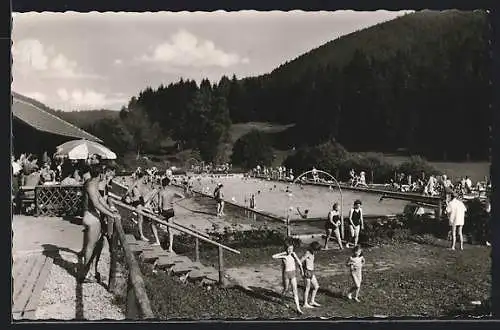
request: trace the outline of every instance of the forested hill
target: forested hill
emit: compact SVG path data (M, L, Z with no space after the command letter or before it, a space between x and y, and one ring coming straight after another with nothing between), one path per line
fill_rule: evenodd
M40 108L48 112L81 128L85 129L97 122L103 119L116 119L120 116L118 111L100 109L102 110L99 110L67 111L57 110L51 108L37 100L28 97L18 93L12 91L13 96L15 96L20 99L31 103Z
M453 10L442 12L425 11L404 16L351 34L330 42L263 76L244 80L241 85L247 95L242 103L230 108L232 120L254 120L296 123L293 143L315 144L333 136L350 150L393 150L402 147L429 157L464 159L468 155L473 158L484 158L488 151L488 127L491 121L489 79L491 61L488 52L489 29L486 12L462 12Z
M217 84L211 85L205 81L203 89L206 101L202 101L198 92L200 88L192 81L182 81L155 89L147 88L130 102L144 110L150 119L172 135L189 141L192 129L180 134L179 129L187 119L186 113L199 112L204 119L203 111L210 110L210 93L214 92L222 100L218 112L227 107L232 123L253 121L297 124L285 139L289 146L315 145L333 137L350 151L391 151L402 148L429 158L464 159L486 159L489 151L489 128L491 121L489 79L491 62L489 54L489 27L487 14L483 11L466 12L451 10L442 12L426 11L409 14L339 38L307 53L265 75L243 79L223 77Z
M420 12L409 14L348 34L324 44L319 47L299 56L295 59L285 63L268 74L262 75L272 81L299 81L311 71L333 65L340 70L350 62L355 52L359 51L376 60L391 60L398 52L409 53L419 61L434 56L431 46L435 46L443 37L457 33L463 33L463 28L469 24L484 24L486 16L481 11L476 13L453 10L439 12L439 11L424 10Z

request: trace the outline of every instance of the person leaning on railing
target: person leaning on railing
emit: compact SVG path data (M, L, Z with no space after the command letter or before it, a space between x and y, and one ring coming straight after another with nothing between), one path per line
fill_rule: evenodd
M93 279L89 273L94 257L97 261L102 250L102 242L105 231L105 227L101 220L106 221L106 218L100 219L101 214L113 219L120 219L120 215L110 208L102 199L99 194L98 189L100 167L95 165L83 166L82 171L85 182L84 181L83 216L83 223L85 227L82 250L79 254L81 258L80 263L80 268L78 272L78 282L92 282L101 278L96 269Z

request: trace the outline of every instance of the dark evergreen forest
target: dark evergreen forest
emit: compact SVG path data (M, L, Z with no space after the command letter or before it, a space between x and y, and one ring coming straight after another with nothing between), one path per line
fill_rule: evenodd
M193 80L183 80L164 86L145 88L139 95L132 97L127 107L121 110L119 118L103 118L86 127L120 152L133 151L137 152L158 150L159 141L170 139L177 142L179 149L196 149L205 161L220 161L228 140L231 124L258 121L296 125L280 135L274 143L278 148L285 149L316 146L333 139L351 152L362 151L392 152L402 148L429 159L452 160L484 160L488 158L490 145L491 108L489 34L488 15L483 11L465 12L453 10L444 12L424 11L404 16L339 38L283 64L268 74L251 78L224 77L214 84L205 79L199 86Z

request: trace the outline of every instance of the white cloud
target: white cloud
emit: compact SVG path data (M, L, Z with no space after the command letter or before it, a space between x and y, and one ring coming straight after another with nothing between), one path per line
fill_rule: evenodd
M57 93L61 100L66 102L67 101L69 100L69 95L65 88L59 88L57 91Z
M77 62L69 59L63 54L56 52L53 46L45 47L38 39L25 39L13 44L12 50L13 60L13 69L24 75L28 76L32 74L45 75L50 77L65 78L97 78L98 76L85 73L79 68Z
M30 93L24 93L24 95L35 100L42 102L46 101L47 99L46 95L40 92L32 92Z
M119 65L123 64L123 61L120 59L115 59L114 62L115 65Z
M171 37L169 41L160 44L155 47L150 54L143 55L140 60L148 62L156 62L181 67L210 67L214 66L227 67L237 64L250 62L248 58L242 58L237 54L233 53L229 53L217 48L213 42L209 40L200 40L194 35L184 30L180 30Z
M89 89L84 90L76 89L69 91L64 88L59 88L57 91L59 98L65 103L74 108L83 109L93 109L104 108L110 106L115 106L119 104L125 104L128 99L121 94L108 95L104 93L97 92L93 90Z

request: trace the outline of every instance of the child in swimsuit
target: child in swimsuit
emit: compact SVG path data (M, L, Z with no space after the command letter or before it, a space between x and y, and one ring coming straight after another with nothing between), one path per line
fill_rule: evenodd
M362 204L360 200L356 200L354 203L353 207L350 211L349 216L349 220L351 236L353 239L354 246L357 246L359 238L360 230L364 230L363 211L361 208L361 204Z
M319 288L319 284L316 277L314 273L314 259L315 253L321 249L321 244L315 241L310 244L310 246L301 260L301 264L303 265L304 272L304 276L306 284L304 296L304 303L303 307L306 308L320 307L321 305L315 301L316 294ZM311 296L310 305L308 302L309 292L312 283L313 289Z
M283 279L283 285L282 298L284 298L284 295L288 292L289 288L289 284L291 284L295 302L298 313L303 314L302 309L301 311L298 295L297 283L296 274L296 268L295 263L300 267L301 274L304 274L301 262L293 250L294 248L292 243L286 243L286 249L284 252L278 253L272 256L272 258L277 259L282 259L283 261L282 273Z
M354 299L356 302L360 302L359 297L360 288L362 280L362 269L365 263L365 260L362 254L362 250L360 246L356 246L353 250L353 255L347 260L347 265L350 269L350 274L353 281L354 285L349 291L347 295L348 299L353 299L353 292L354 294Z

